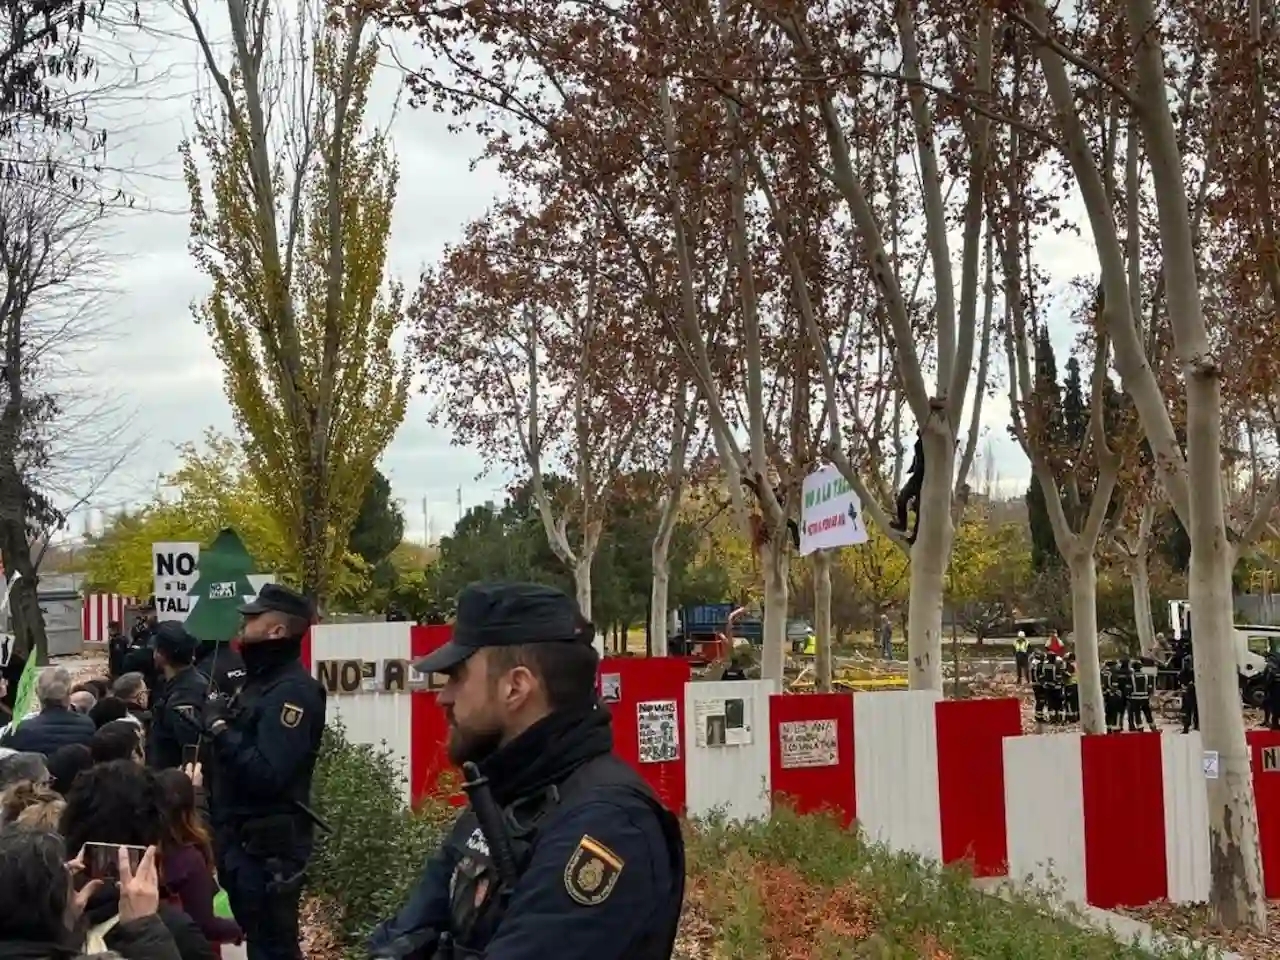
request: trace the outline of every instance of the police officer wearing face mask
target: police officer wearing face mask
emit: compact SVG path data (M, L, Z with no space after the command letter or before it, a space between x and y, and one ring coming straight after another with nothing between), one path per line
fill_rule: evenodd
M375 930L368 945L373 956L441 960L665 960L671 956L683 897L684 851L678 823L633 770L613 754L610 714L595 697L598 656L591 643L593 631L571 599L556 589L530 584L486 584L470 586L459 595L453 640L414 665L418 671L448 676L438 700L449 721L449 757L472 778L467 790L472 801L423 872L405 907Z
M312 778L325 721L325 690L300 662L302 640L314 618L310 602L280 585L266 584L255 600L243 607L242 655L248 676L234 700L221 696L206 701L204 716L213 770L210 810L214 828L219 880L228 893L232 911L246 934L248 960L300 960L298 912L304 869L312 851L314 826L308 810Z

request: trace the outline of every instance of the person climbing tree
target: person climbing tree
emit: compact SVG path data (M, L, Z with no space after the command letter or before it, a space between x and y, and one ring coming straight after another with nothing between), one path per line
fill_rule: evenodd
M890 527L904 533L907 528L907 517L909 509L914 505L915 513L915 521L912 532L908 538L908 542L914 543L918 532L920 520L920 506L919 501L922 489L925 465L922 433L917 430L913 456L907 479L898 495L896 503L897 516Z

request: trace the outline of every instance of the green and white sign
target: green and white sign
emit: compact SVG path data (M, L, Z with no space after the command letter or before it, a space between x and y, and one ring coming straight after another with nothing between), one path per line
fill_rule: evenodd
M205 547L193 542L165 542L153 544L153 569L157 619L183 621L189 633L201 640L227 642L238 633L240 622L239 607L253 599L264 584L275 580L275 574L257 572L255 563L236 533L229 528L221 531L211 544Z

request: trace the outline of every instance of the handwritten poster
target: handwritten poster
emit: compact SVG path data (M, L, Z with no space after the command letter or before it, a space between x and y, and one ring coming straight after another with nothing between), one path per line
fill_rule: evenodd
M696 744L701 747L718 747L752 744L753 739L749 700L742 698L714 698L694 701Z
M779 724L779 747L782 769L811 768L837 765L838 760L837 727L834 719L783 722Z
M637 704L639 763L657 763L678 760L680 754L677 705L675 700L643 701Z

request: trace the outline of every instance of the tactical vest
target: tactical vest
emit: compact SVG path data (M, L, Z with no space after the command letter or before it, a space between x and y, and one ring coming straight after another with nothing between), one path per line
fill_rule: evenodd
M1139 670L1133 672L1131 695L1134 699L1146 699L1149 695L1149 690L1150 678L1143 672Z
M623 787L644 799L658 816L670 853L673 881L682 900L685 868L679 824L637 775L613 754L606 754L584 763L562 783L505 807L502 811L518 877L531 864L539 833L589 795L603 787ZM473 811L469 807L454 825L444 844L456 865L449 886L450 910L450 935L436 955L436 960L481 960L504 915L507 904L500 894L497 870L488 843ZM652 929L628 956L628 960L655 960L670 957L674 949L676 929L674 923L670 930Z

